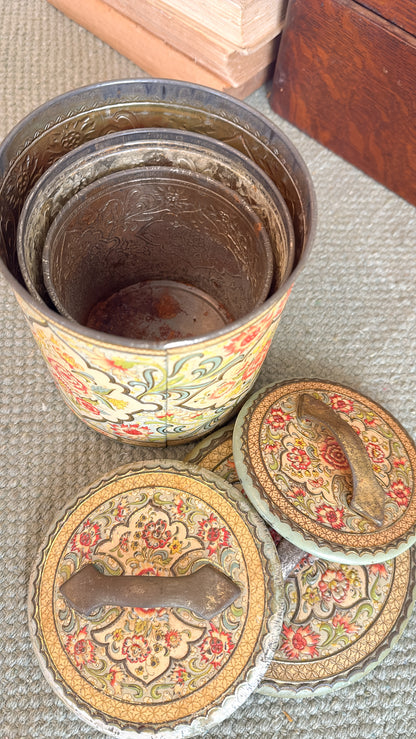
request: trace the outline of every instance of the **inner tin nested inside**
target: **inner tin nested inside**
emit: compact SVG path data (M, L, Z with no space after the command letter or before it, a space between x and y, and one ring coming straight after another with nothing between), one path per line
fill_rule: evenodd
M273 255L269 238L261 220L235 191L203 175L176 168L157 166L113 173L85 187L68 201L53 221L45 242L43 265L45 284L52 299L61 313L83 325L114 335L149 341L166 341L200 336L215 331L247 314L268 297L273 277Z

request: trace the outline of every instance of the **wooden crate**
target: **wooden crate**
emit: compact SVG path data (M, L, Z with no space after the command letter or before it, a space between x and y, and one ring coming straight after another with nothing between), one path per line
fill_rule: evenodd
M400 0L390 5L384 0L368 0L364 6L352 0L289 0L286 24L281 37L270 100L272 108L280 115L402 197L416 205L416 35L416 24L413 1ZM382 16L381 12L390 13L394 21Z

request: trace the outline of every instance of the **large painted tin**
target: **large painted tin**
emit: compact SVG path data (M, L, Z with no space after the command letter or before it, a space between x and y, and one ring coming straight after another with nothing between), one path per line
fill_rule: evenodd
M109 436L135 444L162 445L185 442L202 436L231 417L250 391L266 355L294 281L309 253L315 230L315 196L307 168L295 148L271 122L245 104L210 89L169 80L128 80L102 83L67 93L41 106L16 126L0 147L0 174L1 270L13 289L51 372L69 407L91 427ZM67 152L84 142L112 132L142 127L167 127L195 131L226 142L242 152L262 168L279 188L289 208L295 230L295 266L289 278L260 307L214 334L195 339L160 344L123 340L80 327L34 300L23 285L16 253L16 230L22 206L34 183L49 166Z

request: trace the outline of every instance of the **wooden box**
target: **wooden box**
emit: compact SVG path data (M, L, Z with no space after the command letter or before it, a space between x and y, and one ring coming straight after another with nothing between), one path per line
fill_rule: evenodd
M289 0L286 22L279 48L271 96L271 106L280 115L402 197L416 205L416 19L413 2L406 0L391 3L386 0L365 0L366 7L352 0Z

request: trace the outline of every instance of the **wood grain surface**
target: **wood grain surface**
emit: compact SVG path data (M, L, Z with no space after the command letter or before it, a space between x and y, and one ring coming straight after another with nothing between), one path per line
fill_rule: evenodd
M280 43L271 96L271 105L275 111L330 149L412 203L416 205L416 181L414 175L416 165L415 102L414 90L416 79L416 38L373 12L350 0L290 0L287 21Z

